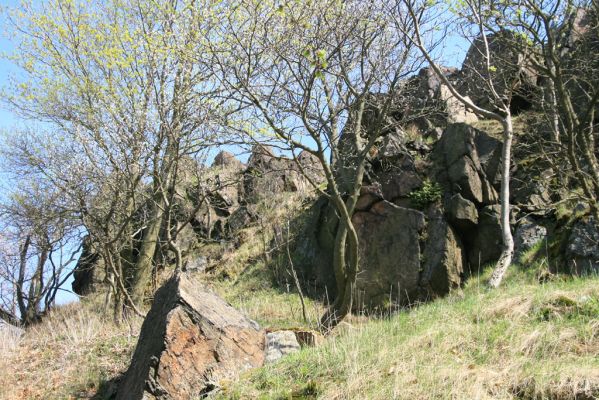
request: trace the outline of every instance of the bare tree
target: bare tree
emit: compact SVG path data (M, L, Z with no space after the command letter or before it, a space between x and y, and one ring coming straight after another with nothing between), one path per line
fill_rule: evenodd
M235 106L244 110L229 121L230 127L252 141L275 144L297 160L299 152L304 151L316 157L323 169L328 186L326 190L315 186L332 204L339 219L334 245L333 268L337 287L335 300L321 321L326 330L332 328L351 311L354 287L359 266L359 240L352 219L363 181L369 153L379 138L389 131L391 103L400 96L405 80L419 69L421 62L412 43L406 36L412 34L412 24L402 8L390 12L383 1L335 1L307 2L297 6L270 1L241 0L227 5L232 11L214 31L212 36L228 39L213 45L214 63L223 82L237 102ZM362 125L366 114L378 107L372 118L372 128L367 133ZM405 31L398 33L394 26L396 22L404 24Z
M13 321L18 318L21 324L28 325L39 321L42 315L55 305L57 294L70 276L80 248L67 245L80 235L77 227L56 201L57 193L42 191L35 185L25 185L21 182L19 191L13 194L10 201L0 206L0 218L4 234L2 238L3 251L0 261L0 278L3 286L9 285L10 289L2 294L2 313Z

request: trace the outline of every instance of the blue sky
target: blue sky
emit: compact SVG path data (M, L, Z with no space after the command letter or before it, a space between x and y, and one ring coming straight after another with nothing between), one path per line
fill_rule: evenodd
M0 105L0 129L4 130L13 127L17 122L16 116L8 109L4 105ZM13 45L7 37L7 29L5 21L3 17L0 17L0 28L1 26L0 35L0 54L2 54L13 51ZM3 58L0 58L0 87L5 87L8 83L8 78L10 74L15 73L15 70L9 62ZM17 7L19 2L18 0L0 0L0 7Z

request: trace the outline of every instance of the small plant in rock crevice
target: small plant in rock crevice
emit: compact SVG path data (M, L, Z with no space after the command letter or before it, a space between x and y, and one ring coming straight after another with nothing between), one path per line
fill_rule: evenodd
M429 204L434 203L440 200L442 196L443 191L441 187L437 182L433 182L426 178L423 183L422 187L418 189L411 192L408 196L411 202L412 206L418 209L422 209L426 208Z

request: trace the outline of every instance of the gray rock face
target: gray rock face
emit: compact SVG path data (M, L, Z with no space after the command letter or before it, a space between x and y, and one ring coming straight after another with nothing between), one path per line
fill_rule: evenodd
M468 257L471 271L475 271L489 263L497 260L501 253L503 240L502 239L500 219L500 205L485 206L479 213L479 222L470 247Z
M547 235L547 230L544 226L537 224L534 220L526 219L518 225L514 235L515 251L516 257L518 257L526 251L545 239Z
M267 333L266 337L265 362L270 363L276 361L285 356L299 351L301 347L297 339L294 331L284 330Z
M313 156L307 153L302 153L298 155L298 162L289 158L275 156L271 148L266 146L256 145L252 150L252 154L249 159L247 169L244 173L243 178L243 197L246 202L251 203L255 203L260 199L276 193L301 191L310 186L310 182L306 179L298 165L299 162L305 174L316 184L322 182L324 178L320 164Z
M449 201L446 212L449 220L455 227L465 232L474 230L478 224L478 211L474 203L465 199L458 193L452 196Z
M494 69L488 73L485 48L485 44L482 38L477 38L473 43L468 51L463 64L459 79L461 83L459 90L462 93L471 97L475 104L484 107L494 107L492 93L488 86L480 82L482 77L492 79L495 91L502 97L510 96L510 92L514 91L514 97L519 96L524 99L529 98L531 93L537 86L537 75L525 55L514 50L510 43L517 42L523 42L515 34L507 30L503 30L487 37L491 62Z
M427 108L427 118L436 123L443 125L460 122L467 123L471 123L478 120L477 116L466 108L463 104L453 96L448 88L431 68L423 68L415 78L412 78L411 86L414 86L415 94L407 99L408 104L406 114L412 112L417 112ZM441 67L442 72L449 79L453 81L458 74L457 69L453 68Z
M580 275L595 273L599 273L599 229L593 217L585 217L576 222L573 227L567 242L566 251L565 255L570 273Z
M460 240L455 231L447 222L443 216L442 210L438 208L432 208L428 215L427 234L427 239L423 254L423 260L422 271L420 279L420 286L424 288L427 292L428 296L435 296L447 294L452 289L459 287L462 281L462 276L464 272L464 250Z
M444 105L445 111L447 114L447 123L465 123L470 124L478 121L478 117L471 111L466 108L466 106L453 95L446 85L441 85L437 96ZM464 96L469 100L470 100L468 96Z
M369 308L374 308L382 306L389 301L390 295L393 302L404 304L418 297L419 287L420 265L420 234L425 226L424 214L416 210L399 207L386 201L377 202L368 212L356 212L352 218L360 239L360 257L361 263L356 285L357 302Z
M212 165L214 167L227 167L237 169L242 169L243 165L233 154L225 151L220 151L216 156Z
M116 398L125 400L136 399L186 399L199 397L211 391L220 380L232 378L240 372L253 367L261 366L264 361L264 333L255 322L247 318L213 293L185 276L173 278L156 292L154 303L143 324L134 355L129 368L119 386Z
M438 181L443 182L450 192L459 193L466 199L471 201L478 205L483 204L494 204L498 202L498 196L494 185L498 171L501 158L501 143L484 132L465 124L451 124L446 130L433 151L433 158L436 164Z

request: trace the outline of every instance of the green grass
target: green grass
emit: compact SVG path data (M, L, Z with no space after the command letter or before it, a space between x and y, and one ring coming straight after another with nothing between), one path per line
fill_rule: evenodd
M586 387L588 398L599 395L599 278L557 280L546 284L539 284L533 273L519 271L513 268L500 289L491 291L482 284L486 276L471 279L463 290L442 299L387 318L352 327L346 326L341 334L329 338L322 346L304 350L279 362L248 373L238 382L225 387L218 398L226 399L468 399L553 398L557 399L582 398Z
M304 298L306 307L307 321L303 321L303 316L300 297L292 282L287 286L278 287L273 282L272 272L265 268L262 262L257 262L247 267L236 279L217 282L213 282L213 289L227 301L256 321L264 328L273 329L279 329L301 327L315 328L318 320L324 311L323 304L308 298Z

